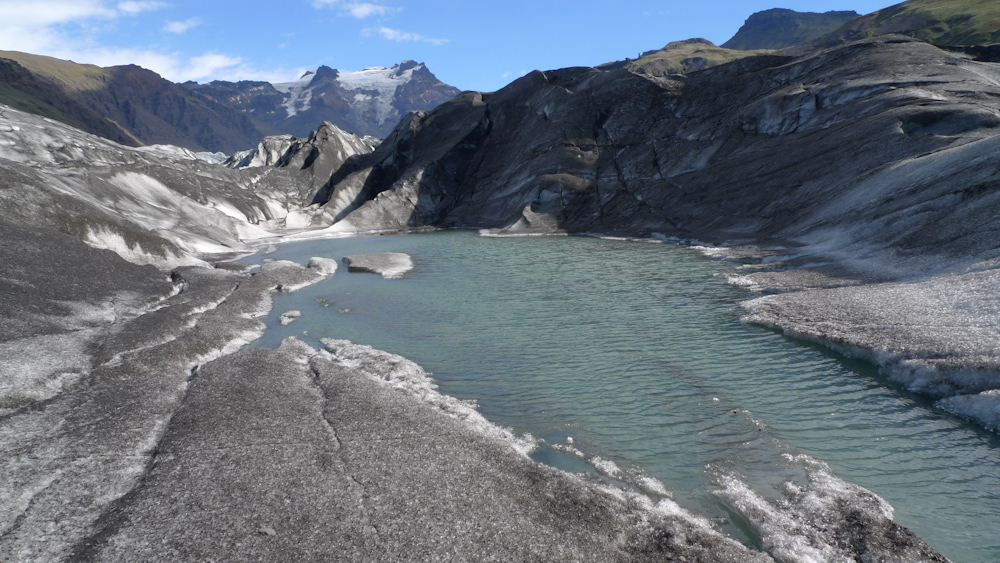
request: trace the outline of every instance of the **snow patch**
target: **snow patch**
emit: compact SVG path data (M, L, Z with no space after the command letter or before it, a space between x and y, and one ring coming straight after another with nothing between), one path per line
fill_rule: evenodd
M83 241L90 246L99 249L111 250L128 262L141 265L153 265L163 269L171 269L182 266L196 266L209 267L206 262L190 256L179 256L169 251L162 254L156 254L146 251L139 243L129 244L123 236L109 227L101 225L99 226L88 226Z
M295 116L301 110L308 109L308 102L311 101L312 93L313 92L306 90L314 75L310 74L297 81L284 83L273 84L274 88L279 92L288 96L284 104L288 118Z

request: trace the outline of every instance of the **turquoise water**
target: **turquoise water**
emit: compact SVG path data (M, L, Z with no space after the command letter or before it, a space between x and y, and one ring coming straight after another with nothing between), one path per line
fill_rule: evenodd
M873 367L738 321L740 300L749 294L726 284L718 274L735 270L737 264L705 258L694 249L676 245L569 237L496 239L460 231L420 235L339 239L290 244L267 256L305 263L312 255L337 259L360 252L396 251L411 254L417 267L402 280L385 280L373 274L348 273L344 265L330 281L276 299L266 335L257 345L274 346L292 334L316 345L322 337L343 338L406 356L433 373L443 392L465 399L475 399L488 419L559 445L571 436L576 449L617 463L622 481L639 473L660 480L679 504L701 515L725 520L722 529L752 546L755 541L712 494L714 468L736 469L761 491L799 474L781 455L802 453L827 462L839 477L875 492L896 508L895 518L955 562L1000 562L1000 441L997 436L932 408L929 402L888 386ZM597 473L593 465L553 448L541 448L535 458L567 470ZM304 316L285 328L278 323L277 316L294 308Z

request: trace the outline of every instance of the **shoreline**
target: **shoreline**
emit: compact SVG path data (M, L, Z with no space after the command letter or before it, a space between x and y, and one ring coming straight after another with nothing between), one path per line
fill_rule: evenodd
M666 498L655 503L643 495L587 481L527 459L525 442L494 425L459 400L438 393L419 367L401 357L354 344L330 342L342 357L291 340L276 350L246 347L265 330L259 319L272 309L275 291L292 291L331 276L337 263L319 261L307 266L277 260L264 263L257 274L233 263L176 269L170 295L136 316L112 320L89 375L46 401L4 414L4 460L17 500L7 506L1 556L25 560L195 559L216 556L221 544L232 554L277 561L291 554L347 560L368 557L413 560L437 557L610 561L614 560L769 561L768 554L748 549ZM941 560L920 540L872 507L862 509L867 525L845 530L874 548L893 552L888 539L902 534L911 560ZM383 381L397 367L396 385ZM305 423L300 410L308 404L311 415ZM880 523L871 535L872 517Z

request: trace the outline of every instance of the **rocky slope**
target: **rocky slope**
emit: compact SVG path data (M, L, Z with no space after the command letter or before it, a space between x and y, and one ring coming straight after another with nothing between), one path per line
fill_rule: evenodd
M685 76L647 77L622 69L604 72L586 68L533 73L494 94L467 93L431 112L410 114L375 152L350 161L333 177L323 212L331 230L345 232L433 227L493 229L501 233L601 232L783 248L765 269L738 281L754 288L789 292L749 304L749 319L867 356L883 364L887 373L912 389L949 400L941 406L1000 428L995 389L1000 388L1000 330L990 313L1000 306L989 291L1000 246L994 219L1000 184L991 160L1000 142L1000 67L907 38L894 36L865 40L800 56L756 56ZM933 294L933 323L921 325ZM851 310L834 304L859 299ZM865 292L842 288L862 284ZM820 291L806 299L805 288Z
M344 72L324 66L305 75L297 82L278 84L255 82L234 83L217 81L206 84L184 83L185 87L209 99L252 116L276 130L304 137L320 122L329 121L346 131L362 136L384 137L408 111L430 110L460 93L458 89L441 83L422 63L407 60L390 68L375 67L356 72Z
M776 8L755 13L750 16L731 39L722 44L722 48L742 50L780 49L806 42L835 31L843 25L860 16L856 11L831 11L823 13L802 12L786 9Z

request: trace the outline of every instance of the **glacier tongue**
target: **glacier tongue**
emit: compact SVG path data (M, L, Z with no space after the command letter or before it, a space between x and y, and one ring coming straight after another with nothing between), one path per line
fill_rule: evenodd
M278 91L287 96L284 106L287 112L289 118L295 116L301 109L308 109L308 105L311 100L312 93L307 89L311 82L313 74L310 73L301 79L293 82L273 84L274 88Z

